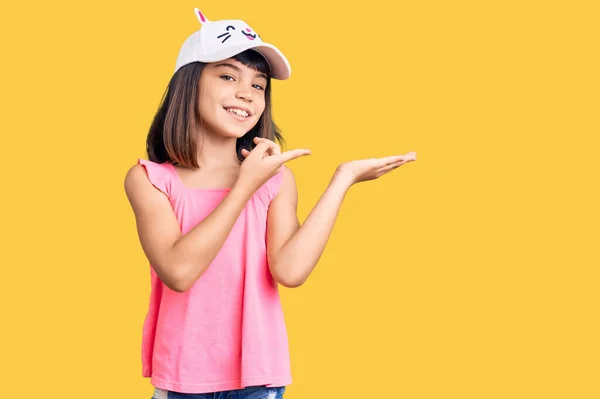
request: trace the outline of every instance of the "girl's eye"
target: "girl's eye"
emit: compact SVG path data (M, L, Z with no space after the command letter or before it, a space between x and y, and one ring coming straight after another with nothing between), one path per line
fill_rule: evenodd
M220 78L226 81L233 81L235 80L232 76L228 75L221 75ZM258 90L265 90L264 87L259 84L254 84L253 87Z

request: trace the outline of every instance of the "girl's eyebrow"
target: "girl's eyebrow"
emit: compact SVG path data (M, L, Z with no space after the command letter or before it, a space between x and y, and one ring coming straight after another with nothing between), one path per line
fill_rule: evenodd
M240 68L237 66L230 63L223 62L215 65L215 68L222 67L229 67L239 72L241 72L241 68ZM268 80L268 79L267 75L261 72L257 72L256 75L262 77L266 80Z

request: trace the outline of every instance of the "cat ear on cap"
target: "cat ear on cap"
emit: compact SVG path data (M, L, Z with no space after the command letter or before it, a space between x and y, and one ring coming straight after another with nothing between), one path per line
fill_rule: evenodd
M200 23L203 24L209 22L209 21L204 15L198 8L194 8L195 14Z

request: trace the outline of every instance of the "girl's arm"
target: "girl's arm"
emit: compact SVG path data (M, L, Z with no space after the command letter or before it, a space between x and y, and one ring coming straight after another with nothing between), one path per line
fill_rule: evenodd
M359 182L376 179L406 163L416 160L416 154L411 152L405 155L376 159L361 160L344 163L337 168L328 186L301 227L297 218L297 190L294 176L288 168L284 168L283 182L279 193L272 201L268 216L267 227L267 243L269 266L273 277L281 284L287 287L298 287L304 283L318 262L321 256L332 231L343 201L350 187Z
M251 189L236 185L213 212L186 234L182 235L178 222L168 199L164 194L155 188L149 180L142 165L134 165L125 177L125 190L135 216L138 234L143 251L160 279L171 289L178 292L185 292L209 266L221 248L245 205L252 193Z
M267 228L267 241L268 257L271 273L277 282L287 287L297 287L304 283L318 262L321 256L332 231L346 193L352 184L349 176L337 172L301 227L297 217L297 207L298 197L295 179L293 174L288 168L284 168L284 175L280 191L271 203L268 215Z
M249 154L243 164L237 181L225 198L208 216L183 236L168 198L164 194L155 188L149 180L142 165L135 165L128 172L125 179L125 191L134 212L140 243L147 258L161 280L171 289L178 292L184 292L195 282L210 265L220 250L247 202L258 188L277 172L284 162L309 154L308 150L291 150L276 156L265 156L270 147L267 143L259 143Z

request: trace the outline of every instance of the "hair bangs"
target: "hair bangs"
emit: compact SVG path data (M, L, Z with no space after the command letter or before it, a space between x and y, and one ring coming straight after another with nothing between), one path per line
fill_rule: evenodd
M231 57L249 68L265 74L270 77L271 77L270 65L267 61L261 54L254 50L250 49Z

